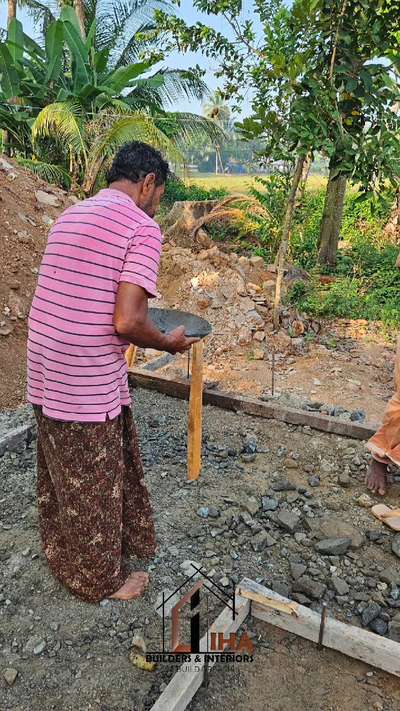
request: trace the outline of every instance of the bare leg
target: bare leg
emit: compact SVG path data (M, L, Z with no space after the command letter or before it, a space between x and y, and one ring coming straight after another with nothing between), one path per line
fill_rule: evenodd
M372 458L366 477L366 483L367 487L372 493L381 495L382 497L386 493L388 481L387 472L387 465Z
M126 600L130 600L135 599L143 595L145 590L149 583L149 576L147 572L143 571L136 571L130 575L120 589L113 594L109 596L111 599Z

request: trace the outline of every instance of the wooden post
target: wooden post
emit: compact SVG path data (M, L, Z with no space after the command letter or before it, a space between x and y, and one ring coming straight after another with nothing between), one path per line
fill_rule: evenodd
M137 346L134 346L132 343L128 348L125 353L125 358L127 363L127 367L129 368L133 367L136 357L137 350Z
M202 407L203 385L203 341L201 340L193 344L192 367L192 372L189 403L188 440L188 480L194 480L198 479L201 468L202 425Z

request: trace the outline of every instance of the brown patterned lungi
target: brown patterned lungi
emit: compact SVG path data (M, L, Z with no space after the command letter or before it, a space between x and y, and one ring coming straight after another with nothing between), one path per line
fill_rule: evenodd
M156 543L152 509L147 488L144 482L136 430L131 410L128 406L123 406L120 416L104 422L68 422L52 419L43 415L41 407L35 405L34 410L37 422L37 483L40 532L47 561L54 575L75 595L87 601L95 602L116 592L126 580L129 570L123 556L135 555L140 558L149 558L155 555Z

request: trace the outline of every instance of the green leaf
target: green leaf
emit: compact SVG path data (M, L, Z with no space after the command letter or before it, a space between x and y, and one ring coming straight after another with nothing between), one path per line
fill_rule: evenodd
M94 58L94 66L96 70L99 74L106 70L109 57L109 51L107 47L102 50L95 53Z
M73 67L74 89L78 91L81 87L90 82L90 78L88 69L89 65L89 60L88 53L79 33L74 26L68 21L64 21L63 24L65 40L70 50L73 61Z
M91 25L88 33L87 36L85 44L88 51L93 48L95 47L95 41L97 26L96 19L94 19Z
M107 86L111 86L116 94L120 93L122 90L128 86L131 80L135 79L151 67L151 62L142 62L133 64L126 67L121 67L112 72L102 83Z
M89 83L86 85L79 91L78 96L83 99L87 98L91 96L96 96L101 93L104 89L104 87L99 86Z
M59 77L62 67L63 43L64 36L63 23L60 21L56 21L51 23L47 30L45 40L47 67L46 82L53 81Z
M14 63L22 62L24 39L22 23L14 18L11 21L8 28L7 41L7 45Z
M1 73L0 78L0 87L3 94L6 99L10 99L19 95L20 81L18 73L16 69L10 52L5 43L0 43L0 69Z
M81 37L79 21L75 10L72 6L68 5L64 5L61 10L60 19L63 22L67 22L71 23L80 37Z
M61 166L33 159L26 159L17 157L16 160L18 164L26 168L46 181L50 183L54 183L59 184L69 189L71 185L71 178L65 169Z
M43 49L33 40L29 36L24 33L23 35L24 47L26 51L32 58L36 58L45 59L45 53Z

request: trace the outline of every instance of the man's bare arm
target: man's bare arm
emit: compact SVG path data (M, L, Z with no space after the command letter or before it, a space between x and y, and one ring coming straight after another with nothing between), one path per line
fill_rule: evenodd
M148 314L148 296L142 287L125 282L120 282L118 290L113 321L116 332L122 338L140 347L151 348L172 353L184 352L189 349L192 344L199 339L186 338L183 325L168 334L163 334L151 320Z

